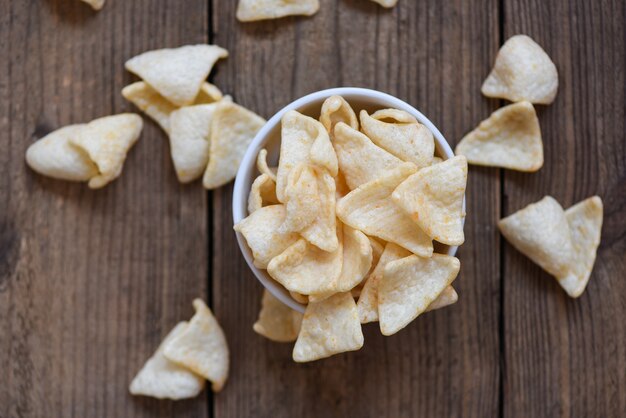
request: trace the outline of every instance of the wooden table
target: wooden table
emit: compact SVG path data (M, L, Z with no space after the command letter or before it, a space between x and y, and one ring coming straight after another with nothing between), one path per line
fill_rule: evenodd
M297 417L570 417L626 417L626 269L625 4L617 0L401 0L395 9L385 10L366 0L323 0L316 16L245 24L235 20L236 0L110 0L99 14L77 0L3 0L0 11L0 417L120 417L124 416ZM256 335L251 328L259 308L261 289L246 267L235 242L231 214L232 185L207 194L199 183L183 186L175 178L165 134L147 118L142 137L128 157L122 177L102 190L44 178L27 169L23 156L28 145L54 128L136 108L121 98L120 89L136 79L123 69L124 60L146 50L192 43L216 43L230 50L230 58L218 64L211 80L240 103L267 117L294 99L320 89L339 86L364 86L394 94L421 109L453 144L503 103L483 97L479 89L503 40L516 33L529 34L543 46L559 67L560 91L553 105L537 107L545 146L545 166L535 175L473 166L470 170L465 244L460 253L462 272L455 285L461 298L453 307L424 315L394 337L382 338L375 324L364 327L366 343L363 350L300 366L291 361L291 344L274 344ZM554 195L565 207L596 193L606 204L602 240L591 282L581 299L570 300L551 277L503 241L495 227L498 219L546 195ZM178 403L129 396L129 381L175 323L192 315L193 297L207 298L224 328L231 348L231 374L224 392Z

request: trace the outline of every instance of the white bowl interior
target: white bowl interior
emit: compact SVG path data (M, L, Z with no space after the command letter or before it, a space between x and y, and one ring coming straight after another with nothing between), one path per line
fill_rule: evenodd
M233 194L233 218L235 225L248 215L247 210L248 197L252 182L259 174L256 168L256 159L259 152L262 148L266 148L268 152L268 162L270 166L277 166L280 147L280 122L283 116L287 111L296 110L304 114L319 119L322 103L331 95L340 95L351 105L357 114L363 109L371 113L377 110L387 108L394 108L406 111L412 115L432 132L435 139L436 155L444 159L450 158L454 155L448 143L438 129L419 111L405 102L387 94L373 90L347 87L319 91L303 97L293 102L275 114L258 133L247 150L237 174ZM270 277L266 270L257 269L253 263L253 257L251 251L242 235L237 231L237 239L239 246L250 269L265 288L281 301L297 311L304 312L305 306L294 300L286 289ZM459 247L442 245L435 242L435 252L442 253L454 256Z

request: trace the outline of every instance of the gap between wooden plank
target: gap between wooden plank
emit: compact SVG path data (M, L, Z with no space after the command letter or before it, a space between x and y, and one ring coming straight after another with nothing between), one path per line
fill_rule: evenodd
M213 203L213 195L212 191L206 191L207 199L207 215L206 226L207 248L207 293L206 295L207 303L213 311L214 304L212 287L213 261L213 220L214 216ZM214 39L213 28L213 1L207 1L207 40L208 44L212 44ZM208 418L213 418L215 414L214 407L214 394L209 384L207 385L206 396L207 414ZM214 78L210 75L210 81Z
M499 282L500 280L499 297L500 301L499 308L498 328L499 346L499 381L498 414L500 418L504 418L504 404L505 400L504 389L504 383L506 371L505 320L504 316L505 308L505 292L504 287L505 259L504 255L505 245L504 240L499 235ZM498 25L499 46L501 47L504 42L504 29L505 21L504 0L498 0ZM503 218L506 210L505 175L504 169L500 169L500 210L499 219ZM505 106L505 101L500 99L499 103L500 107Z

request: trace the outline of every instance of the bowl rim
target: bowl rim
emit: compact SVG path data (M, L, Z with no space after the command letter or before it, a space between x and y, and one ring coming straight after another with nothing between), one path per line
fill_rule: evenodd
M325 99L333 95L346 96L360 96L369 100L383 102L385 108L394 108L408 112L429 129L433 135L438 149L443 153L446 160L454 156L452 148L439 130L424 114L408 103L398 98L386 93L371 89L355 87L340 87L317 91L306 95L286 105L272 116L259 131L249 145L238 169L234 185L232 205L233 217L233 224L237 224L247 216L247 204L249 189L245 189L247 179L256 168L257 155L269 139L269 135L280 122L284 114L292 110L298 110L314 102ZM246 263L257 279L271 294L283 303L295 310L303 313L306 307L292 298L288 291L270 278L266 271L258 268L254 265L251 252L241 232L235 231L239 248L244 257ZM446 255L455 256L459 246L450 246ZM465 212L466 206L465 197L464 195L463 209Z

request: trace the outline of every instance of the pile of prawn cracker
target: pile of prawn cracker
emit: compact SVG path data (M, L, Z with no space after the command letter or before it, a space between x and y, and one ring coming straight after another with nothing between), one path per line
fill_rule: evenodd
M139 76L142 80L127 86L122 90L122 95L155 121L169 135L171 155L176 174L180 183L187 183L202 177L202 184L207 189L215 189L233 180L247 147L266 121L251 111L234 103L230 96L224 96L218 88L206 81L215 63L220 59L228 57L228 51L216 45L197 44L168 49L152 50L129 59L125 65L127 70Z
M210 381L214 392L220 392L228 378L229 364L229 350L224 333L211 311L201 299L195 299L193 303L195 313L191 320L178 323L168 334L153 355L145 364L132 381L129 390L131 394L147 396L162 399L170 399L175 400L195 397L203 390L206 380Z
M169 136L171 156L178 180L182 183L189 183L201 177L205 189L215 189L233 180L247 147L265 122L263 118L239 105L206 80L217 60L228 57L228 51L218 46L201 44L145 52L126 61L126 68L143 79L124 87L122 95L156 122ZM66 126L51 133L31 145L26 154L26 161L33 170L45 176L71 181L88 181L89 188L101 188L119 176L129 150L139 138L143 125L141 118L134 114L122 114L97 119L89 123Z
M548 55L536 42L526 35L516 35L507 40L498 53L492 70L483 84L481 91L487 97L505 99L515 103L500 108L461 140L455 150L457 154L466 156L470 164L505 168L525 172L534 172L540 169L544 162L542 137L538 119L533 104L549 105L554 101L558 90L558 75L556 67ZM603 216L603 206L601 198L595 195L565 210L553 197L547 196L541 200L499 221L498 226L505 238L516 248L554 277L569 296L575 298L580 296L586 288L595 261L600 239Z
M239 0L236 15L237 19L242 22L248 22L273 19L296 15L311 16L318 12L319 8L319 0L301 0L297 1L291 0ZM383 7L390 8L396 5L398 0L371 0Z
M249 197L249 216L234 227L245 239L253 255L255 267L264 269L296 299L307 306L303 316L284 306L268 293L264 294L259 321L253 326L256 332L275 341L295 341L292 358L297 362L306 362L361 348L364 342L361 324L378 321L383 335L394 335L424 312L454 303L459 298L451 285L459 272L460 264L458 258L434 252L433 241L456 247L464 242L464 197L467 179L467 161L462 155L443 161L435 155L435 143L432 133L407 112L395 109L383 109L370 114L362 109L358 117L348 102L339 96L331 96L323 103L319 120L294 111L287 112L281 120L281 141L278 168L268 165L266 149L259 153L257 163L259 174L252 184Z

